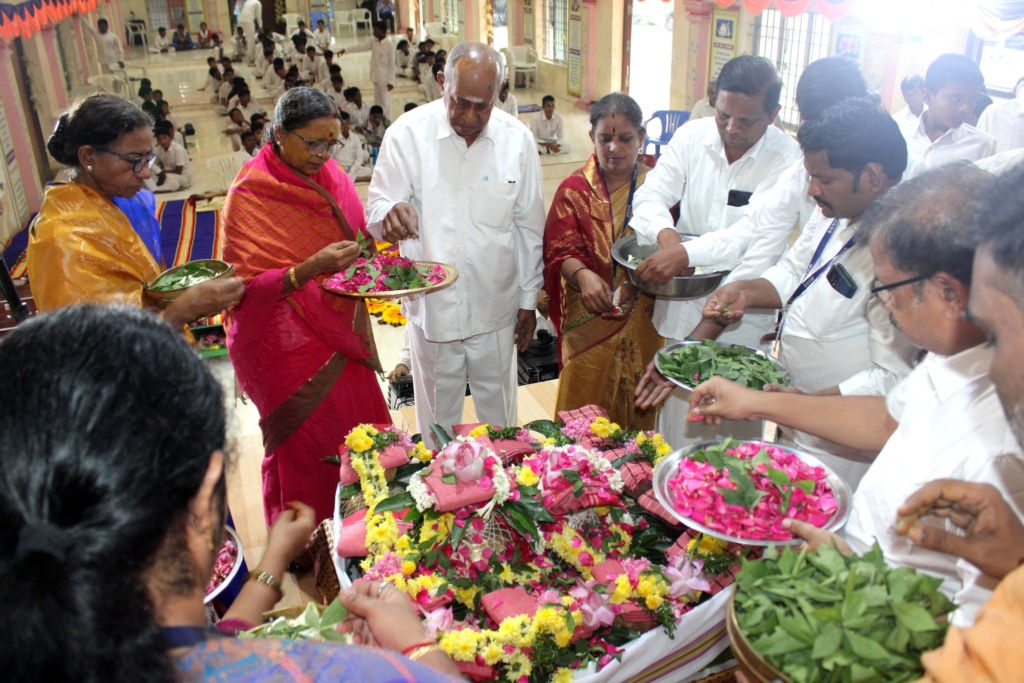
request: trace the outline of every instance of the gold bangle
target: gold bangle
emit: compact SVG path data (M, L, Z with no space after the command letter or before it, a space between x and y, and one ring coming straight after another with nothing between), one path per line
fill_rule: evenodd
M300 288L299 282L298 281L296 275L295 267L292 267L288 272L289 279L294 289L296 290Z
M579 286L577 282L577 274L582 270L588 269L588 267L584 265L579 267L575 269L570 278L571 284L575 289L579 290Z
M251 580L257 583L262 583L276 590L283 595L283 589L281 583L274 577L270 573L263 571L258 572L254 570L248 573L247 580Z
M408 655L408 659L415 661L435 651L444 652L444 648L439 644L432 644L420 647L414 650Z

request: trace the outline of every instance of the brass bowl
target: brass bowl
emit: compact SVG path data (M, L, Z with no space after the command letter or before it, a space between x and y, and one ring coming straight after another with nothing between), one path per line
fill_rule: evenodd
M144 293L148 298L162 308L167 306L178 298L186 291L192 287L217 279L234 276L235 270L233 266L223 261L215 259L203 259L172 267L166 270L144 286ZM213 276L190 286L167 290L153 290L151 286L161 279L187 266L196 263L202 264L215 272Z
M718 271L689 276L677 276L663 284L654 284L640 278L635 271L637 266L629 264L632 259L639 258L644 259L659 250L659 245L639 245L636 235L627 235L614 242L611 251L613 259L625 269L632 285L641 291L659 297L688 300L705 297L718 288L722 281L731 271ZM695 235L680 235L683 242L694 239Z
M726 625L732 651L737 661L739 670L744 674L751 683L790 683L790 679L773 667L760 655L753 649L745 637L738 622L735 611L735 591L728 602Z

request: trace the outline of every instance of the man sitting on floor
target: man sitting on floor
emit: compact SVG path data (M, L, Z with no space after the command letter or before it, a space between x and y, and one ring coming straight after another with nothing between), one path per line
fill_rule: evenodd
M571 150L571 146L565 142L563 118L555 110L555 98L550 95L545 95L542 100L542 110L538 112L531 118L530 127L536 141L538 152L542 154L568 154Z

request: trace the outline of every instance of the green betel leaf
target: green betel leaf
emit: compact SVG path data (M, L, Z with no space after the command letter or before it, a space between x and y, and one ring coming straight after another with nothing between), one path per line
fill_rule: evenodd
M441 477L441 481L446 484L453 485L457 484L457 480L454 474L449 474Z
M374 510L375 513L392 512L415 506L415 502L412 496L409 492L403 492L387 498L378 503Z
M912 632L936 631L940 628L934 617L921 605L904 602L893 602L891 606L898 622Z
M853 653L858 657L869 660L887 660L891 658L890 652L881 644L849 630L845 630L844 635Z
M328 606L320 618L320 623L321 629L328 627L334 627L348 617L348 611L336 597Z
M435 424L431 424L429 428L435 439L438 449L442 449L452 441L452 437L448 433L441 425Z

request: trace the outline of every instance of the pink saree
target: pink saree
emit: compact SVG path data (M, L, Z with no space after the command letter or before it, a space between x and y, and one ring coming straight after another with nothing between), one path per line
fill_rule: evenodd
M264 510L268 526L290 501L300 500L314 507L319 520L333 515L338 468L321 460L336 454L347 433L358 423L392 423L374 373L380 370L368 314L362 301L341 298L320 288L325 275L318 276L299 289L285 294L287 271L331 243L353 239L355 232L365 232L365 213L351 180L332 162L310 179L334 199L348 226L344 225L323 195L278 158L269 144L242 169L231 187L223 213L225 232L225 258L246 281L246 295L228 320L228 351L240 385L258 408L266 455L262 467Z

